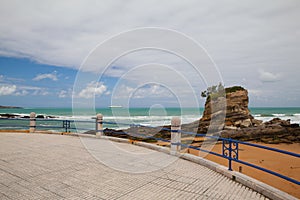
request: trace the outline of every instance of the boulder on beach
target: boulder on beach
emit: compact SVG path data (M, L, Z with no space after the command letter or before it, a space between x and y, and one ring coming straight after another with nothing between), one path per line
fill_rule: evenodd
M5 113L4 114L0 114L0 118L17 118L21 115L14 114L11 114Z

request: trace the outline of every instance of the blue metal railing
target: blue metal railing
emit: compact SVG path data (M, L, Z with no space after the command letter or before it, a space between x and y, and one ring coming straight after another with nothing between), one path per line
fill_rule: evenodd
M200 151L220 157L228 160L228 170L232 170L232 162L239 163L265 172L281 178L295 184L300 185L300 181L294 179L276 172L248 162L244 161L239 158L239 145L245 145L266 150L275 152L293 157L300 158L300 154L257 144L236 140L229 138L224 138L216 136L183 131L179 129L178 133L179 132L185 135L191 135L194 137L203 137L213 139L222 142L222 154L204 149L194 146L188 144L180 143L176 143L176 145L180 145L182 147L188 148ZM36 119L37 124L36 128L45 129L57 129L64 130L64 132L69 132L72 130L82 130L86 131L95 130L95 128L78 127L74 127L75 122L81 124L79 123L95 124L95 121L72 120L58 119ZM145 127L162 131L166 131L171 132L172 130L168 128L162 127L158 127L148 126L137 124L117 123L115 122L103 121L103 124L114 125L121 125L131 127ZM148 136L144 134L135 133L133 134L124 131L115 133L119 135L123 134L128 136L132 136L136 138L142 138L153 139L159 141L167 142L171 144L170 140L163 138L159 138L152 136ZM6 125L0 124L0 127L23 128L29 128L28 118L22 119L15 118L17 119L0 119L1 120L7 120L27 122L28 125L20 125L12 124ZM45 126L40 124L40 122L50 122L50 124ZM58 125L54 122L58 122L63 125Z
M222 142L222 154L221 154L196 147L190 145L186 145L182 144L180 145L182 146L205 152L216 156L224 158L228 160L228 170L232 171L232 162L236 162L268 173L276 176L298 185L300 185L300 181L294 179L276 172L262 167L239 159L239 144L250 146L267 150L299 158L300 158L300 154L270 147L265 146L257 144L247 142L236 140L229 138L223 138L215 136L208 136L204 134L196 134L191 132L187 132L181 131L181 133L187 134L191 134L195 135L199 137L204 137L217 139Z

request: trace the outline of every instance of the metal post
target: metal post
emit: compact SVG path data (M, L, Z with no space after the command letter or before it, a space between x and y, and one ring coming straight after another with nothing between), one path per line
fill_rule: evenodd
M64 120L63 123L63 128L65 128L65 130L66 134L68 132L68 128L69 130L71 128L70 121L68 120ZM69 132L70 132L71 131L69 131Z
M181 131L180 133L181 127L181 121L179 117L173 117L171 121L171 149L170 154L172 155L176 155L176 152L179 152L181 149Z
M101 137L103 134L103 115L101 114L97 114L96 119L96 138L101 138Z
M229 156L228 160L229 162L228 166L228 170L232 171L232 142L230 137L229 139L229 149L228 147L229 152Z
M30 118L29 131L30 133L34 133L36 129L36 113L32 112L30 114Z

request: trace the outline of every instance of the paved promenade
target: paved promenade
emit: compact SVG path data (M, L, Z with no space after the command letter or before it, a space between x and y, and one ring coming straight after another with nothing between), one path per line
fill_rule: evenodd
M252 199L266 199L264 197L252 190L220 174L202 166L182 159L178 159L163 153L153 152L149 149L128 144L119 144L111 142L114 148L108 148L102 139L88 138L84 141L78 137L61 135L10 133L0 133L0 200L11 199ZM167 162L156 162L157 154ZM98 142L104 152L102 154L95 146ZM156 155L150 160L141 158L151 155ZM137 173L133 173L132 169L137 169ZM106 155L98 158L97 154ZM117 153L115 149L121 149Z

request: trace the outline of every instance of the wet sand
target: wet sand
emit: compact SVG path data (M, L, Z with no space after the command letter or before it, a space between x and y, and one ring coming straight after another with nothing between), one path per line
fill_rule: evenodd
M295 157L282 154L258 148L253 147L246 145L239 145L239 159L271 170L300 181L300 159ZM261 181L265 183L288 193L300 199L300 186L265 172L247 166L239 163L232 162L232 167L235 172L241 170L241 174L242 173ZM298 153L300 153L300 144L295 143L293 144L260 144L262 145ZM228 167L228 160L210 154L205 156L206 159L210 160ZM213 151L222 154L222 144L217 144L213 147ZM196 155L199 155L199 151L192 149L188 149L189 153Z

